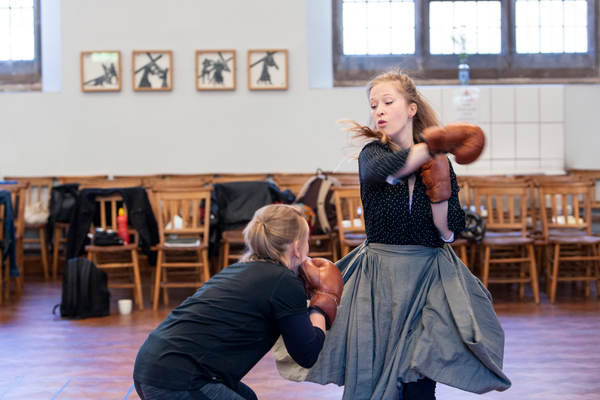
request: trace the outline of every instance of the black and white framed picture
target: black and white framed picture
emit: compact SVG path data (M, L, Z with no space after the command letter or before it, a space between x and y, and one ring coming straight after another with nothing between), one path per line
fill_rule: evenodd
M236 87L236 65L235 50L196 50L196 84L197 90L234 90Z
M172 51L166 50L164 51L133 51L132 61L133 81L133 89L137 91L151 91L172 90Z
M121 91L121 55L120 51L95 51L93 52L81 52L81 85L82 91L91 92Z
M248 50L248 86L250 90L284 90L288 89L288 50Z

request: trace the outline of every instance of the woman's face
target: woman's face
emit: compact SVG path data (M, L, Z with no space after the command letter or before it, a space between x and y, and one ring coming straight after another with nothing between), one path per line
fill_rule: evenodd
M400 94L393 83L389 82L385 82L374 86L371 91L370 98L371 116L378 129L382 131L396 143L402 147L406 147L413 144L412 133L412 118L417 110L417 107L415 103L408 104L404 97Z

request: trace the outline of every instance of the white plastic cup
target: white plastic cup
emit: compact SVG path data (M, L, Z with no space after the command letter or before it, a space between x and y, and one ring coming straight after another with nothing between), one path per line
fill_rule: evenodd
M122 315L128 315L131 313L132 309L132 300L130 299L119 299L118 302L119 313Z

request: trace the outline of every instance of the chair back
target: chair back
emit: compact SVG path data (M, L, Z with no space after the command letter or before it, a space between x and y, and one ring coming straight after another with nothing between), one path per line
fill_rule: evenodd
M128 179L106 180L90 180L84 181L80 183L79 189L92 189L90 188L99 189L127 188L132 187L139 187L143 186L143 180L138 178L136 179Z
M590 194L591 209L600 209L600 174L600 170L591 170L573 169L569 169L568 171L570 175L575 175L582 179L591 179L594 183L591 189Z
M593 183L591 180L580 180L569 182L565 181L561 182L538 182L538 191L543 235L546 240L552 235L578 234L591 235L592 223L590 193Z
M5 180L15 180L21 183L27 184L27 188L25 194L25 204L27 205L39 202L49 206L51 190L53 185L54 179L53 177L6 177Z
M99 225L92 224L90 230L93 234L96 228L108 229L116 231L118 230L117 222L118 210L122 207L127 217L128 213L127 208L122 196L118 192L107 196L99 195L96 196L95 200L99 207Z
M18 183L4 184L5 183L0 184L0 190L10 191L11 195L11 201L14 217L15 233L18 238L23 238L25 229L25 201L28 184L19 182ZM3 214L1 214L3 219Z
M210 224L211 188L197 188L193 189L175 190L177 189L157 190L155 194L157 217L161 244L165 244L165 239L170 235L175 235L185 237L198 237L202 244L208 245Z
M527 234L528 197L529 183L524 180L509 180L505 181L495 180L489 181L474 181L470 183L473 193L473 201L475 208L486 222L486 232L498 232L502 234L518 233L524 238Z
M59 185L70 183L83 183L90 180L108 180L108 175L86 175L84 176L60 176L56 177L56 181L57 180Z
M332 187L336 206L338 233L341 241L345 240L349 235L365 235L365 230L364 215L361 198L360 187Z

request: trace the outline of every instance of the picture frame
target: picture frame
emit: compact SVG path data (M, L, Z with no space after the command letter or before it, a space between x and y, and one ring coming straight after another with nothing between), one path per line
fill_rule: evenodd
M134 91L167 91L172 90L173 82L172 51L168 50L147 50L143 51L132 51L132 82Z
M83 51L80 56L81 70L81 90L85 92L103 92L120 91L122 86L121 51Z
M288 90L288 51L284 49L270 49L268 50L248 50L248 86L249 90Z
M235 90L236 86L236 54L235 50L196 50L196 86L197 90Z

